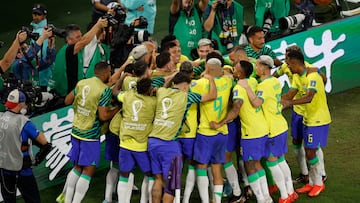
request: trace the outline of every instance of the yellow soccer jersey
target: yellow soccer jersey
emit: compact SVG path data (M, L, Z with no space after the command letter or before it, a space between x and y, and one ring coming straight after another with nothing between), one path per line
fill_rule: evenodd
M215 135L219 133L228 134L227 125L224 125L216 130L211 129L209 123L211 121L219 122L226 116L228 108L229 97L231 92L232 84L232 79L227 76L223 76L214 79L215 81L217 92L217 97L215 100L201 103L200 106L200 121L199 126L197 132L204 135L211 136ZM209 93L209 80L204 78L203 78L191 83L191 88L193 92L203 95Z
M270 76L264 80L258 85L257 94L263 101L262 108L266 120L270 130L269 137L274 137L282 133L288 129L288 125L285 119L282 114L282 106L280 102L282 89L279 81L277 78Z
M264 115L260 107L258 108L254 108L251 103L249 99L246 91L242 86L236 85L233 90L233 100L242 100L242 105L239 114L241 122L241 133L242 139L253 139L262 137L270 132L266 122ZM252 88L257 86L257 82L255 78L251 78L247 81L255 93L255 89Z
M307 75L306 69L303 74L301 76L297 74L293 74L293 76L292 83L290 88L297 91L297 93L294 97L294 99L298 99L306 95L307 82L306 73ZM303 116L305 112L305 104L300 104L302 105L295 105L293 106L293 110L298 114Z
M292 84L293 76L293 75L287 63L283 63L280 67L280 68L276 70L277 75L281 76L285 74L288 76L290 83L291 84ZM307 68L310 68L315 67L313 65L305 61L304 63Z
M126 91L131 90L136 88L137 81L140 79L137 77L127 76L129 77L125 77L125 78L122 85L122 91Z
M314 73L309 73L307 76L307 90L313 90L316 92L311 102L305 105L305 110L304 119L303 121L305 126L320 126L325 125L331 123L331 119L329 109L327 103L326 95L324 85L322 78L317 72L312 72Z

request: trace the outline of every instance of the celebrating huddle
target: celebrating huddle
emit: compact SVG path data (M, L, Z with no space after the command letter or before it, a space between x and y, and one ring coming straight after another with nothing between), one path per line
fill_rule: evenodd
M65 202L80 202L84 197L100 157L100 133L106 133L106 158L113 162L107 177L107 185L104 202L112 202L112 192L117 183L117 193L119 202L130 202L134 181L133 168L138 167L144 174L141 190L141 202L180 202L182 169L185 159L188 167L182 201L189 202L191 193L196 183L202 202L221 202L224 186L222 171L223 167L233 192L228 202L245 202L253 193L258 202L273 202L271 195L275 186L281 193L278 202L292 202L299 198L299 193L307 193L311 197L319 195L325 188L322 177L323 165L323 156L318 156L321 147L326 146L328 130L331 120L327 105L323 79L319 70L306 64L301 49L295 46L287 48L285 63L272 74L274 59L268 55L261 55L256 59L248 57L244 47L236 46L231 51L228 58L213 50L206 55L203 70L198 76L190 61L179 62L179 69L164 71L168 74L155 74L157 69L153 70L141 59L128 64L112 89L104 84L110 80L110 66L102 61L95 66L95 76L78 82L74 90L66 96L65 102L73 105L75 113L71 138L72 146L69 156L75 165L67 177L64 192L60 197L65 197ZM291 125L294 146L300 149L303 141L310 169L307 170L305 155L297 157L301 168L306 168L302 173L305 185L295 190L293 184L291 172L284 156L287 152L288 123L282 114L282 110L291 106L295 107ZM288 73L292 81L292 85L289 91L282 95L282 88L279 81L276 77L283 72ZM240 155L239 165L245 190L241 191L238 175L232 160L232 153L237 151ZM112 120L104 132L100 132L103 122ZM225 66L224 61L232 62Z

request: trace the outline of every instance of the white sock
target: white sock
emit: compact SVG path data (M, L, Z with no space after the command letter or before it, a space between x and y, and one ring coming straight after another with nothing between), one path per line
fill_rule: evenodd
M148 192L149 198L148 196L149 202L150 203L152 203L152 190L154 183L154 177L152 176L153 177L148 177L149 181L148 188Z
M210 195L212 198L213 201L215 199L214 188L213 180L214 180L212 173L211 167L208 167L207 170L207 174L209 182L210 190Z
M117 192L118 198L119 200L123 200L122 202L126 203L130 203L128 196L128 186L129 178L124 177L120 176L119 179L117 187Z
M189 203L190 197L194 187L195 183L196 174L194 166L193 166L189 164L188 167L188 172L186 178L185 187L183 197L183 203Z
M126 198L127 196L126 202L130 202L131 200L132 193L134 182L134 175L135 174L131 173L130 172L128 180L127 193Z
M273 179L279 189L280 193L282 199L284 199L288 197L288 195L285 183L285 178L277 162L277 161L272 162L268 161L267 160L267 164L270 170L273 177Z
M308 169L306 160L304 147L301 145L293 145L293 147L296 159L300 169L302 175L308 175Z
M317 157L318 155L320 166L320 172L322 176L326 176L326 174L324 162L324 155L322 149L319 147L316 153Z
M310 160L309 159L310 169L309 173L312 177L313 185L321 185L323 184L322 179L320 168L320 164L317 155L314 159Z
M251 188L256 197L258 203L259 202L264 202L265 198L262 192L262 189L260 183L259 174L257 173L255 173L248 176L248 181Z
M257 171L259 178L260 185L261 189L261 191L265 199L267 199L271 198L269 192L269 190L266 177L265 170L263 169L258 171Z
M221 203L221 201L223 190L223 185L214 185L214 189L215 199L214 198L215 202L216 203Z
M105 200L109 202L112 202L112 195L118 179L119 170L116 168L111 167L108 172L106 178L105 196Z
M79 179L76 185L76 188L74 196L73 201L72 203L81 203L81 202L85 196L85 195L88 190L91 179L91 177L84 174L82 174Z
M293 184L292 180L291 171L287 163L284 158L285 157L281 157L278 159L279 163L278 164L281 170L282 171L285 178L285 184L287 189L287 193L289 194L293 194L294 190Z
M77 169L72 169L69 173L67 177L66 184L67 187L66 188L65 203L71 203L74 195L76 185L80 177L81 173L76 170Z
M241 191L238 180L238 175L236 170L232 162L229 162L223 165L227 179L229 182L231 186L233 191L233 195L235 196L239 196L241 195Z
M200 197L203 203L208 203L209 201L209 193L208 189L209 185L209 179L207 175L207 170L205 169L197 169L196 172L196 180Z
M244 162L241 158L241 160L239 160L239 169L241 173L242 177L242 179L244 183L245 186L249 186L248 178L245 170Z
M149 199L149 193L148 189L149 185L149 180L148 176L144 176L141 187L141 194L140 203L147 203Z

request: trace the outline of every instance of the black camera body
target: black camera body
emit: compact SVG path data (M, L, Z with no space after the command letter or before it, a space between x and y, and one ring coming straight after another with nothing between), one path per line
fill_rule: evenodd
M138 31L134 31L133 37L134 37L133 43L135 46L140 44L145 41L148 41L150 35L147 30L140 30Z
M233 42L233 38L230 36L229 36L225 38L220 38L220 41L222 45L226 46L227 50L231 50L234 46Z
M219 10L225 10L226 9L227 1L228 0L218 0L218 3L216 9Z
M111 8L115 11L115 15L114 16L108 13L101 17L108 20L109 27L110 26L114 26L119 24L120 23L124 23L126 18L126 9L120 5L115 5L115 6Z
M56 25L50 24L48 24L47 28L53 29L52 30L53 35L55 35L62 38L66 38L67 33L65 29L61 29L54 26Z
M143 16L141 16L137 19L139 19L139 25L134 27L136 28L140 28L144 29L147 28L148 24L148 23L147 19Z
M27 36L27 38L29 38L35 41L39 38L40 34L39 36L39 33L36 33L34 32L29 28L25 26L22 26L21 30L19 31L22 32L26 32Z

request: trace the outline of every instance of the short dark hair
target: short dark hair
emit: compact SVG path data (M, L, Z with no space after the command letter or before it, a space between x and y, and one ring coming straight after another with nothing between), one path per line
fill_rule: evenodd
M157 56L156 57L156 66L159 68L161 68L171 61L170 53L166 51L163 52L162 52Z
M161 46L162 47L165 43L170 42L171 42L177 39L175 35L170 34L165 36L161 39L160 47Z
M179 72L174 76L173 81L174 84L179 84L185 82L189 84L191 81L191 79L189 75L183 72Z
M255 35L255 33L259 32L263 32L263 28L262 28L258 26L251 26L248 30L246 34L247 38L249 38Z
M66 32L66 36L67 38L72 31L76 31L80 30L80 26L76 24L70 24L65 27Z
M136 87L137 91L138 94L147 95L152 86L152 80L149 78L143 78L139 80L138 79Z
M240 52L241 51L245 52L245 50L244 46L238 45L236 46L235 46L231 49L230 53L233 52Z
M134 65L135 64L131 63L127 65L126 66L124 70L125 73L129 73L133 74L134 72Z
M148 68L148 64L144 61L142 60L140 60L134 63L134 65L133 72L135 76L139 77L143 75L144 75L144 74Z
M287 57L290 59L294 59L302 63L304 63L304 56L302 52L297 50L291 50L287 53Z
M106 62L99 62L95 65L94 69L94 73L97 74L101 73L105 71L106 71L107 68L110 68L110 64L109 64Z
M193 67L190 61L183 61L180 66L180 67L179 71L182 72L186 73L187 75L188 73L191 78L191 74L193 73Z
M177 46L176 43L172 42L166 42L165 44L161 46L160 52L169 51L169 49Z
M206 63L209 59L214 58L216 58L220 60L221 64L222 68L223 67L225 63L223 58L221 54L216 51L213 51L209 53L208 54L206 57Z
M246 78L249 78L253 71L253 66L250 62L242 60L239 63L242 69L243 69L243 73L244 73Z

